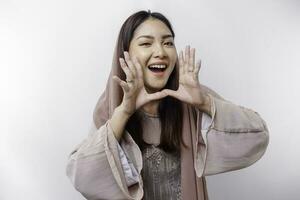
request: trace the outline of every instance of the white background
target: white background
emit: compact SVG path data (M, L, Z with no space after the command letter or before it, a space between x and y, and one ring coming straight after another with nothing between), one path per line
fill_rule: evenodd
M0 141L0 200L26 199L35 200L76 200L85 199L73 187L65 174L65 169L68 155L74 147L86 137L92 118L93 109L105 86L111 65L112 53L120 26L129 15L141 9L161 12L167 16L173 25L176 34L175 41L179 51L188 43L197 50L196 56L202 60L202 67L200 71L200 82L215 90L225 98L235 103L255 110L266 120L270 133L270 142L266 153L261 160L246 169L213 176L207 177L210 200L297 200L300 195L300 160L300 136L298 127L299 123L300 82L298 78L300 74L300 2L289 0L236 0L218 1L214 0L180 1L142 1L138 0L124 1L113 1L53 0L45 1L35 0L19 1L0 0L0 86L1 90L0 107L1 124Z

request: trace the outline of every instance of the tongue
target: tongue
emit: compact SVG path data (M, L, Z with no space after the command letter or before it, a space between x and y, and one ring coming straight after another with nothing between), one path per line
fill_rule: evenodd
M153 72L162 72L166 69L161 68L148 68Z

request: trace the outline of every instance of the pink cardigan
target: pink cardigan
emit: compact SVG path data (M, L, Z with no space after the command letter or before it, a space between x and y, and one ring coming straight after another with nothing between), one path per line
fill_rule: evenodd
M192 200L190 199L204 200L208 199L205 181L205 176L216 174L239 169L249 166L259 160L265 152L269 141L269 136L267 127L265 122L258 113L252 110L215 97L210 94L213 100L212 105L213 114L211 118L203 117L203 112L188 105L184 106L185 119L190 120L194 134L192 138L193 150L193 163L187 163L182 160L182 167L191 165L195 173L191 173L191 177L195 175L196 185L190 187L191 193L189 194L189 187L184 186L183 200ZM138 183L129 187L128 176L123 169L125 167L124 160L121 160L119 144L115 138L108 119L107 122L98 129L93 124L88 137L71 152L68 162L66 172L67 175L76 189L89 200L97 200L104 199L108 200L127 199L142 199L143 195L143 181L140 175L142 167L142 156L139 148L126 130L123 132L127 142L121 139L120 144L128 160L132 162L133 166L138 172ZM188 174L181 178L182 180L190 178Z

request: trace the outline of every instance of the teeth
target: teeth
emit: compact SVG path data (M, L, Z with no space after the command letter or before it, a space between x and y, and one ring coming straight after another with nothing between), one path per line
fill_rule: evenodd
M166 65L152 65L150 66L148 67L150 68L166 68Z

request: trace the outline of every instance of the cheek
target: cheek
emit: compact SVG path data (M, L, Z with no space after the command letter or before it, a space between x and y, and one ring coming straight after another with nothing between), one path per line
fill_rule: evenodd
M171 63L175 65L175 64L177 60L177 54L176 50L174 50L170 52L169 55L169 56Z
M137 57L137 58L139 62L139 63L143 69L147 64L148 58L148 57L145 53L139 52L140 53L134 55Z

